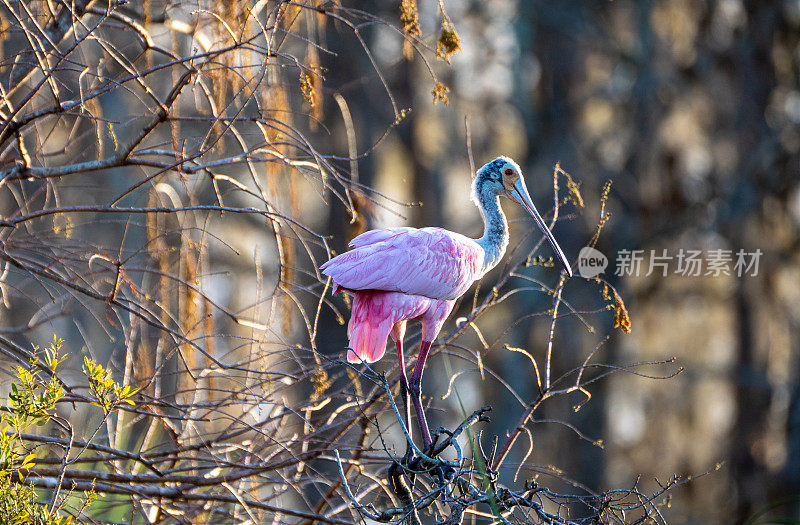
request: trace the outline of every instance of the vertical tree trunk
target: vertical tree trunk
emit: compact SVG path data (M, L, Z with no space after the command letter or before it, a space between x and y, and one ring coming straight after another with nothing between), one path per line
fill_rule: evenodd
M754 335L753 302L752 292L748 290L744 279L739 279L736 294L736 315L738 323L738 336L735 375L737 414L735 430L737 434L731 453L733 477L737 499L735 521L743 524L753 512L767 504L767 474L764 467L754 455L754 445L763 435L772 392L766 374L766 365L756 354L756 343ZM771 55L780 3L745 2L747 18L745 33L739 40L735 55L740 105L736 125L740 151L758 153L758 146L770 137L771 131L765 119L765 113L775 86L775 72ZM759 161L752 155L741 155L738 172L743 179L739 192L760 192L759 179L763 180ZM738 209L727 226L727 236L735 247L743 245L744 220L750 209ZM752 195L738 195L740 202L753 202Z
M443 212L443 182L441 178L441 174L427 169L421 164L418 153L421 149L418 144L414 131L418 124L416 116L418 112L412 111L398 127L398 135L403 145L408 159L408 163L404 170L411 185L413 201L421 204L410 211L411 226L445 226ZM414 86L421 85L428 85L431 80L417 78L415 65L413 61L404 60L400 67L400 71L397 77L398 81L394 92L396 96L400 107L414 107L415 97Z
M792 392L788 414L786 430L787 442L787 458L781 476L783 483L783 493L787 494L800 495L800 381L797 381ZM787 509L789 517L800 518L800 499L796 499L789 504ZM795 379L800 378L800 359L796 359L796 364L794 374ZM794 355L800 354L800 345L795 341ZM794 334L800 332L800 327L795 324L791 329Z

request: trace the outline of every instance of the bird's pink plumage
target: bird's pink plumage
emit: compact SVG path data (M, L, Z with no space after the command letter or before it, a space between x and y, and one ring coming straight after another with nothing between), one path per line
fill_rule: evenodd
M348 335L350 342L350 348L347 353L348 362L358 363L362 361L371 363L380 359L384 354L387 338L395 325L410 320L421 320L423 324L423 339L435 337L451 311L454 301L431 299L427 297L393 292L371 291L357 291L354 296L350 320L348 326Z
M463 294L480 275L483 261L483 251L475 241L462 235L439 228L393 228L382 230L373 230L354 239L351 243L355 248L332 259L321 266L322 273L331 277L337 287L352 290L370 290L391 291L422 296L439 300L453 300Z
M411 230L415 230L415 228L405 227L397 227L393 228L370 230L356 237L350 241L349 246L352 248L363 246L386 240L396 235L407 232Z
M423 321L423 339L429 341L435 338L452 308L455 299L464 293L475 279L479 278L483 260L483 251L475 241L462 235L439 228L407 228L403 227L369 231L353 239L350 244L353 249L330 260L321 266L322 273L332 277L334 294L343 288L355 292L348 329L350 348L346 358L351 362L375 362L383 356L387 339L393 327L398 327L397 333L403 333L406 320L419 320Z

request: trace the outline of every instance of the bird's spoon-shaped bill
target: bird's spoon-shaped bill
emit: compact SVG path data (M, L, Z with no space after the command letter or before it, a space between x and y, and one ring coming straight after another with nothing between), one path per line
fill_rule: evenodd
M565 255L549 229L532 201L522 177L519 177L511 190L507 192L508 197L518 203L525 207L534 219L539 227L548 239L554 251L570 277L573 275L571 267Z

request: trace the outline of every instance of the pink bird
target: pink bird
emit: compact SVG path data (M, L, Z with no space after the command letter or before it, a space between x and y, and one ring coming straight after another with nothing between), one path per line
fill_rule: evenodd
M432 441L421 400L421 382L423 370L430 348L450 313L457 298L466 292L473 283L499 263L509 242L507 221L499 203L499 196L505 196L526 208L548 239L570 277L573 273L567 259L530 198L519 166L510 158L501 156L486 164L478 170L472 186L472 198L484 218L484 235L477 240L440 228L430 227L418 229L406 227L371 230L351 240L352 250L335 257L321 266L322 273L332 278L334 294L343 289L352 292L354 296L348 329L349 345L347 356L349 363L375 362L384 355L388 335L395 341L399 360L406 427L411 436L409 396L413 402L423 439L424 451L428 450ZM422 321L422 343L410 380L406 376L403 345L406 323L410 320ZM410 447L406 453L406 461L410 456Z

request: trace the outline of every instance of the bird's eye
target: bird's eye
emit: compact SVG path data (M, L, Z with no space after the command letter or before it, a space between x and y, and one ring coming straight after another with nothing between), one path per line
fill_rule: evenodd
M504 173L506 176L510 176L513 175L513 170L510 168L506 168L508 169L505 169Z

